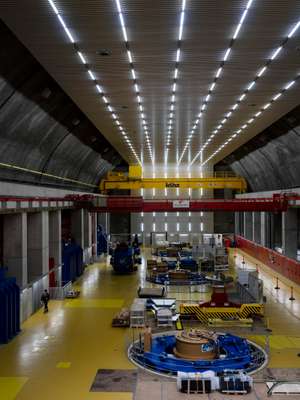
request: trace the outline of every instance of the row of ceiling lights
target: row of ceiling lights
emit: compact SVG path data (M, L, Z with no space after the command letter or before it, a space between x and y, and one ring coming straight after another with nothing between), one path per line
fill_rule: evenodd
M88 75L95 85L96 90L100 95L107 109L110 113L113 120L122 135L123 138L127 144L139 164L141 164L141 162L126 131L122 125L116 113L113 109L110 103L108 96L104 92L102 88L99 84L96 78L87 61L86 57L80 49L78 45L72 35L63 18L59 12L53 0L48 0L48 1L59 21L63 28L65 32L67 37L72 44L77 54L79 59L86 69Z
M212 153L202 164L202 166L203 166L214 157L229 143L239 135L251 124L264 112L271 107L273 103L277 101L281 96L295 84L298 79L299 79L300 75L298 75L295 79L289 82L282 90L272 97L272 99L267 103L254 115L244 124L232 135L221 145L219 146L217 150Z
M225 50L224 55L215 75L213 81L210 86L207 94L205 98L200 107L200 112L199 112L190 132L189 133L187 140L182 153L177 163L181 163L181 162L185 153L188 148L193 137L196 129L206 109L213 92L215 90L217 82L218 82L222 73L225 63L227 62L233 46L237 38L242 26L244 23L249 10L253 1L254 0L247 0L246 8L244 10L241 16L238 24L230 41L229 47Z
M116 5L118 10L120 24L121 26L123 37L127 53L128 60L130 67L131 75L133 82L133 86L137 101L138 105L138 110L140 115L143 132L146 139L148 149L150 157L152 162L154 161L153 156L148 128L146 119L145 112L140 93L140 88L137 79L137 75L136 70L134 66L133 59L133 55L129 45L128 36L124 16L120 2L120 0L115 0Z
M136 158L139 164L142 164L127 134L111 106L108 98L107 98L89 66L84 55L79 49L71 33L53 1L54 0L48 0L59 21L63 27L68 38L73 45L81 62L86 67L88 75L94 83L97 90L101 96L116 125L121 132L122 136ZM295 33L300 25L300 20L292 29L279 47L275 49L267 63L260 69L255 78L248 86L238 100L210 136L192 161L192 165L217 133L229 119L242 101L243 101L248 93L255 85L257 81L265 72L272 62L279 54L286 43ZM149 152L152 162L154 161L151 146L151 144L143 107L141 100L139 86L137 81L131 52L129 46L127 33L124 21L124 17L119 0L115 0L118 9L119 17L131 72L143 128L146 139ZM236 39L253 0L249 0L237 26L235 32L228 48L218 69L213 82L210 87L209 91L201 107L201 109L189 135L182 154L179 160L180 163L186 150L188 147L201 117L206 108L212 92L213 91L220 76L225 63L228 59L233 44ZM171 138L174 114L174 107L175 97L178 75L178 68L180 60L182 35L184 22L186 0L183 0L181 8L177 50L172 89L171 104L169 116L167 141L166 145L165 162L167 162L169 146ZM230 141L240 133L239 129L236 134L232 135L217 151L202 164L203 165L207 162L223 148ZM240 129L244 129L258 117L264 109L262 109ZM289 88L286 88L273 98L272 102L277 100L282 93Z
M200 150L193 159L191 163L192 165L196 161L199 156L205 149L224 126L240 106L241 102L245 100L250 91L254 88L257 82L266 72L270 66L272 62L276 59L283 48L286 44L295 34L300 26L300 21L298 21L292 28L289 32L287 36L277 48L275 48L267 62L259 69L255 77L247 86L247 87L240 96L236 102L218 125L213 131ZM260 110L255 116L258 117L260 114ZM254 121L249 120L251 124Z
M177 88L177 84L179 69L179 65L181 57L181 49L183 30L184 26L185 14L186 4L186 0L182 0L178 31L177 46L175 62L175 67L173 77L173 83L172 83L170 108L168 117L167 134L166 146L165 157L165 164L167 164L168 158L169 147L171 143L171 139L174 126L174 108Z

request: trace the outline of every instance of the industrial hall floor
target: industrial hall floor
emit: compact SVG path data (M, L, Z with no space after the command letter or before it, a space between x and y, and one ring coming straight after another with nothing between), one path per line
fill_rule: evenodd
M111 327L111 319L123 307L129 306L136 295L138 286L145 284L145 261L139 268L138 272L131 275L121 276L113 274L112 268L104 257L101 262L89 266L75 286L81 291L80 299L59 301L50 301L48 314L39 311L28 319L22 326L22 332L9 344L0 347L0 400L87 400L91 399L108 400L112 399L121 400L126 399L147 400L157 399L162 400L187 398L187 396L176 392L176 382L140 372L132 388L128 392L116 391L118 378L115 379L115 386L98 391L90 391L98 370L122 370L131 376L137 368L127 360L126 348L132 339L132 331L128 329ZM248 267L258 268L265 287L267 323L272 332L251 332L246 335L264 347L268 344L270 359L268 366L269 375L278 371L294 374L300 372L300 360L298 356L300 345L300 287L295 287L295 301L290 301L290 283L279 276L280 290L275 290L275 276L263 265L246 256L245 261ZM210 298L208 293L187 294L172 292L169 297L176 297L180 300L204 300ZM264 383L259 383L252 394L245 396L250 399L264 399L266 391ZM190 398L228 399L237 398L213 393L210 397L195 395ZM231 261L240 265L242 260L241 252L235 259L231 251ZM300 398L300 394L289 398ZM278 400L284 397L276 396Z

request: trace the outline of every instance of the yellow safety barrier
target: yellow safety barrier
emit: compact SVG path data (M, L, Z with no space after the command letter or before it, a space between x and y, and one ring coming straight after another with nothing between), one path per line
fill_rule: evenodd
M208 325L210 326L217 327L251 327L253 324L253 319L249 318L243 319L245 318L239 318L235 320L212 319L210 319L209 317L208 321Z
M183 330L183 327L182 323L180 319L179 318L176 322L176 330Z
M239 307L201 307L197 304L180 304L180 314L188 314L195 315L200 322L208 323L209 319L215 319L230 320L244 318L242 319L250 318L253 316L263 316L264 312L263 304L252 303L254 304L244 304Z

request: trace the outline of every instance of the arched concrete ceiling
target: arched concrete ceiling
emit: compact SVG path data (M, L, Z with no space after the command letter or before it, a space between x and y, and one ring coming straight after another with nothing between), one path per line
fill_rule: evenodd
M246 178L251 190L255 192L260 191L286 189L300 186L300 176L299 172L300 164L300 105L293 110L235 151L225 158L223 161L216 165L216 170L229 168L238 174Z
M67 187L88 191L95 190L101 178L106 172L122 162L122 158L118 153L65 93L4 24L1 21L0 26L0 172L0 179L12 180L38 184L43 184ZM35 174L29 171L37 171L44 174ZM57 179L48 175L54 175L63 179ZM7 163L11 167L4 167Z

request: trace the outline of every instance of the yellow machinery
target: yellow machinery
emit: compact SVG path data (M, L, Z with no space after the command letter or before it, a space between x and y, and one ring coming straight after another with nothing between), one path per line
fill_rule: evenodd
M155 189L177 188L180 189L197 189L201 188L206 189L224 189L226 188L239 190L241 192L245 191L247 187L245 179L241 177L234 176L233 174L227 173L216 174L215 176L198 178L142 178L142 168L139 166L130 166L128 176L120 172L109 172L106 178L101 181L100 186L100 191L105 191L113 189L124 190Z
M202 307L197 304L180 304L180 314L185 314L194 315L200 321L204 323L209 323L209 320L215 319L228 320L238 320L250 318L253 316L263 316L264 312L264 308L262 304L255 303L243 304L239 307Z

